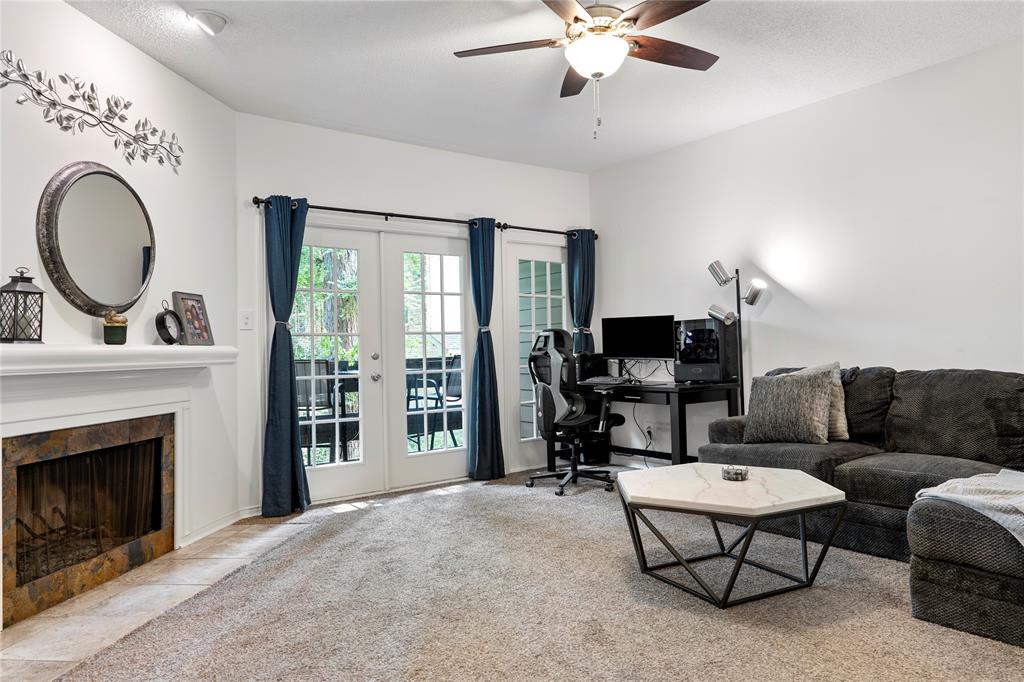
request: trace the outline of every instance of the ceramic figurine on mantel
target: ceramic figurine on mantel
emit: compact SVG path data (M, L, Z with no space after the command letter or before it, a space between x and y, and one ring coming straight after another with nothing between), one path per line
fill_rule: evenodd
M15 275L10 277L10 282L0 287L0 343L42 343L43 301L44 291L33 283L33 277L27 276L29 270L24 267L18 267Z
M104 329L104 343L108 345L122 345L126 343L128 321L126 316L109 309L104 316L103 331Z

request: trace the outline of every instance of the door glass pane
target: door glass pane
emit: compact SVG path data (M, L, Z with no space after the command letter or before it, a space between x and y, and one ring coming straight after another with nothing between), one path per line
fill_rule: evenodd
M419 294L405 294L404 299L404 310L405 328L407 332L423 331L423 296Z
M405 291L422 291L422 255L413 253L403 253L404 285Z
M424 276L424 282L426 291L433 292L439 292L442 290L441 283L441 256L434 254L423 254Z
M309 292L304 291L297 293L293 303L292 313L289 319L289 323L290 329L293 334L305 334L310 332L310 297Z
M407 253L403 256L406 310L406 388L407 450L410 454L464 447L463 426L463 387L464 375L462 363L463 343L463 259L458 256L422 253ZM422 268L420 279L412 271L417 265ZM418 293L421 282L425 293Z
M564 324L562 299L553 297L550 300L550 323L553 327L564 328Z
M534 293L540 295L546 295L548 292L547 277L547 263L543 261L534 261Z
M359 337L356 335L338 336L338 373L341 374L358 372L359 368Z
M348 249L338 249L335 253L335 269L336 287L340 290L356 290L358 287L357 258L357 251Z
M565 306L563 278L564 268L560 262L538 260L518 259L519 293L518 301L519 321L519 373L520 437L524 439L536 438L537 434L534 423L535 415L535 401L532 382L528 367L529 355L538 332L548 328L565 328Z
M444 316L444 331L461 332L462 310L461 312L462 298L460 295L445 295L443 304L444 308L443 312Z
M519 294L528 294L532 293L532 262L528 260L520 259L518 265L519 287Z
M424 338L422 334L407 334L405 337L405 346L406 370L420 370L424 369L423 365L424 351Z
M333 270L335 253L333 249L320 247L313 247L312 252L313 258L311 267L313 288L318 289L328 289L332 288L334 274Z
M441 295L429 294L424 297L424 323L426 331L430 331L439 332L443 330L442 324Z
M532 404L520 405L520 416L519 420L520 428L520 435L521 439L529 439L535 437L534 422L534 408Z
M445 356L449 365L457 362L457 366L461 367L462 345L462 334L446 334L444 338L445 352Z
M446 293L461 293L461 259L456 256L443 256L443 291Z
M307 245L302 248L302 259L292 315L293 347L297 380L296 388L299 399L300 447L305 466L318 466L358 461L361 455L359 444L360 424L358 306L358 250Z
M550 266L549 285L550 294L554 296L561 296L563 287L562 282L562 267L561 263L552 262L548 265Z

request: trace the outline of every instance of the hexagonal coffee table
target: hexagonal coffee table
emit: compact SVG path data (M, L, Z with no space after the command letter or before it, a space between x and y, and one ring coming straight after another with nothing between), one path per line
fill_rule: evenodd
M750 466L748 480L738 482L721 479L721 464L693 463L644 470L627 471L618 474L617 482L629 530L641 572L723 608L807 587L812 585L845 514L847 501L842 491L802 471ZM799 514L802 574L798 576L745 557L758 526L762 521ZM707 516L711 522L719 551L692 557L683 557L649 519L643 510L655 510ZM791 581L790 585L735 599L730 599L739 571L745 565L769 572ZM813 567L809 570L806 530L806 513L835 509L838 513ZM715 558L729 558L735 562L728 581L720 595L696 572L694 565ZM648 564L637 519L640 519L676 560L653 565ZM682 566L704 592L683 584L660 572L665 569ZM719 520L734 522L746 527L727 547L718 524Z

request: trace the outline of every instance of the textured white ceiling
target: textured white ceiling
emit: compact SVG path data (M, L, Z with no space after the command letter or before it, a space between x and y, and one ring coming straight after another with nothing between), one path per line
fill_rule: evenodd
M261 2L212 0L199 2L71 1L72 5L238 111L479 155L585 172L665 149L978 50L1021 34L1023 5L1016 2L714 1L645 32L650 35L689 44L719 55L721 60L705 73L631 59L601 87L603 124L599 141L591 140L592 102L589 85L581 96L563 100L557 94L567 65L560 50L545 49L461 59L452 56L455 50L562 35L564 24L537 0L460 2L440 1ZM232 21L220 36L210 38L187 20L184 8L217 10Z

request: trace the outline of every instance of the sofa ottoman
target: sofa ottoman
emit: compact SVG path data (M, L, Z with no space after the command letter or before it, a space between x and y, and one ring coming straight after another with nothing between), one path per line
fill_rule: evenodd
M1024 546L1008 531L987 517L964 506L944 500L926 498L914 502L908 513L907 529L911 553L910 579L912 612L914 617L948 627L1024 647Z

